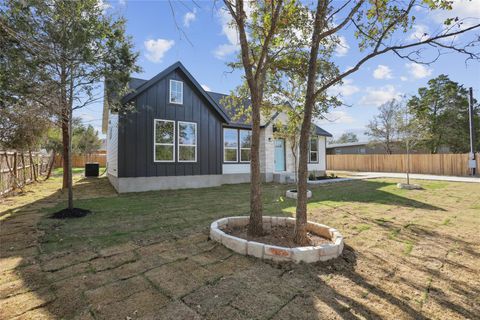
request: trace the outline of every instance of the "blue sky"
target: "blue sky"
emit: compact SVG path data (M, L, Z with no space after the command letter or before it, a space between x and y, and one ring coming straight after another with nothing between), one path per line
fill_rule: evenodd
M228 16L221 8L221 1L217 1L215 6L213 1L197 1L198 6L187 1L173 2L174 17L168 1L141 1L128 0L105 2L106 11L111 14L122 15L127 19L127 33L132 36L136 51L140 51L139 64L143 69L143 73L132 75L140 78L149 79L176 61L181 61L201 85L212 91L227 93L241 82L242 71L231 71L226 63L234 59L238 49L236 41L235 31L227 26ZM457 54L444 55L435 63L429 66L418 65L399 58L390 53L365 63L359 71L347 78L343 86L336 88L334 92L340 92L347 107L337 108L327 115L328 120L323 120L319 122L322 127L336 136L348 131L356 133L362 141L364 137L365 126L377 111L379 105L402 94L411 95L416 93L418 88L426 85L428 80L441 74L447 74L452 79L468 87L472 86L477 93L480 88L480 62L471 62L466 65L464 56ZM335 61L342 71L353 65L361 55L351 31L347 30L342 36L344 45L337 50ZM413 30L406 34L397 35L399 41L402 36L408 38L435 30L444 16L440 14L427 14L418 10L416 24ZM475 17L480 21L480 6L477 0L455 0L453 15L464 17ZM85 123L91 124L100 130L102 104L98 103L77 111L76 115L83 118ZM461 36L459 40L466 41L472 38L473 34ZM177 26L183 31L178 31ZM479 95L474 93L478 99Z

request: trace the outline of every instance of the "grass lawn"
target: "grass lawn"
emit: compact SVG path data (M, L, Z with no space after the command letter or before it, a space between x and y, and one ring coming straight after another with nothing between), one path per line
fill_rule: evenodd
M25 195L8 198L0 203L1 242L0 319L7 319L19 316L25 319L49 318L114 319L136 318L161 319L318 319L395 318L418 319L441 318L476 318L480 312L480 184L417 181L426 190L412 191L397 189L395 179L380 179L346 182L311 187L313 194L308 207L309 219L338 228L347 239L343 256L331 262L312 264L272 264L236 254L208 240L208 226L214 220L225 216L249 214L249 184L229 185L215 188L152 192L117 195L105 178L89 179L75 178L75 206L92 210L93 214L84 218L62 221L49 219L48 215L65 206L65 194L58 190L61 172L57 172L53 179L27 188ZM263 194L265 215L295 215L295 200L283 198L287 185L265 184Z

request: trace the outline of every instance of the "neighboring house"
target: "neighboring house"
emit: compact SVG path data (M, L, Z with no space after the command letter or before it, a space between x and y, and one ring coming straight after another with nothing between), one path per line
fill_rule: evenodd
M327 144L326 153L330 155L353 154L387 154L386 150L383 144L379 143L371 142L353 142L351 143L331 144ZM406 150L404 144L400 142L394 142L392 146L392 154L405 154ZM430 153L426 150L420 149L409 150L411 154L421 154ZM438 153L449 153L449 147L441 147Z
M118 192L132 192L153 190L208 187L234 183L250 182L250 149L251 125L245 121L232 121L232 114L237 113L224 107L222 98L227 95L205 91L181 63L177 62L149 80L132 79L129 84L134 91L121 99L122 103L134 103L137 110L124 114L116 114L108 112L108 102L104 105L103 129L107 136L107 172L109 180ZM278 113L268 119L262 119L260 154L261 170L264 181L287 182L294 176L294 159L287 140L274 138L274 123L284 123L287 119L286 115ZM321 173L326 171L325 157L326 137L331 137L329 133L316 126L310 145L308 170Z
M352 143L327 144L327 148L326 153L329 154L386 154L385 148L381 145L377 144L372 144L368 142L350 142Z

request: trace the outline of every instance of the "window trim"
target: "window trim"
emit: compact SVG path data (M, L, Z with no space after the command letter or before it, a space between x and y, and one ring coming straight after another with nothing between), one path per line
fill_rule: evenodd
M169 102L170 104L183 105L183 97L184 93L183 86L183 81L176 80L174 79L170 79L169 84ZM178 102L172 101L172 83L175 83L173 82L180 83L181 85L181 102Z
M242 129L238 129L238 146L239 150L238 154L239 162L242 163L249 163L252 161L250 160L246 161L242 160L241 153L242 150L250 150L250 159L251 157L251 139L252 131L250 130ZM249 132L250 134L250 148L242 148L241 145L241 134L242 130L244 132Z
M153 140L154 144L153 153L153 158L155 163L174 163L176 159L175 158L175 153L176 133L175 134L176 129L175 120L159 119L154 119L154 134ZM172 122L173 124L173 143L157 143L156 140L156 123L159 122ZM172 146L173 150L172 154L173 158L172 160L157 160L156 157L156 149L157 145L165 145Z
M195 122L181 121L177 121L178 128L177 133L177 158L177 162L182 163L193 163L197 162L197 149L198 138L197 123ZM180 130L180 125L181 123L186 124L194 124L195 128L195 145L187 144L180 144L180 136L179 138ZM195 160L180 160L180 153L179 155L180 146L185 146L190 147L194 146L195 148Z
M310 136L309 151L309 159L308 157L309 163L319 163L319 141L318 136L312 136L311 138ZM312 138L316 140L317 149L316 151L312 151L311 148L311 146ZM316 161L312 161L311 157L312 153L316 153L317 157L317 159Z
M223 146L223 162L226 163L238 163L239 161L239 130L235 128L224 127L222 133L223 140L222 138ZM237 134L237 146L235 147L225 147L225 130L232 130L236 132ZM228 150L226 149L232 150L236 150L236 160L232 161L227 161L225 158L225 150Z

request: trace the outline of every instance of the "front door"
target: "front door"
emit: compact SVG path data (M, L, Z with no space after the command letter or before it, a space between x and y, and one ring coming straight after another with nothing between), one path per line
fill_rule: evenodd
M274 155L275 171L277 172L281 172L286 170L285 165L285 140L283 139L275 139L275 151Z

